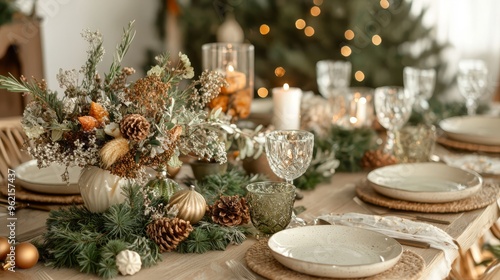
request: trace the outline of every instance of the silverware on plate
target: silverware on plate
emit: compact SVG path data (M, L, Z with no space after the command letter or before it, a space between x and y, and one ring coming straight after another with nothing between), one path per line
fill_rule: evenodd
M402 245L413 246L411 247L421 248L425 249L430 248L430 244L426 242L416 240L401 238L393 238L397 241ZM331 223L323 219L319 218L318 220L317 218L317 224L320 225L331 225Z
M402 214L390 212L383 212L374 208L369 206L364 202L356 196L354 198L353 196L353 201L367 211L373 214L375 214L381 216L398 216L410 219L411 220L423 221L440 224L449 225L450 221L438 219L430 218L418 215Z

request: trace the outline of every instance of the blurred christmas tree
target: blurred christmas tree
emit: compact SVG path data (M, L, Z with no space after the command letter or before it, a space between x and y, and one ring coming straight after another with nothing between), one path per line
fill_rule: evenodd
M217 30L231 12L244 31L245 41L255 45L255 56L256 88L264 87L269 88L281 86L285 83L307 90L316 90L315 63L321 59L347 60L352 62L352 77L351 86L363 86L374 87L386 85L403 85L402 73L404 66L414 66L437 69L438 79L435 92L440 93L451 81L445 81L441 75L446 67L441 55L446 46L438 44L432 36L432 28L423 24L424 9L416 14L412 8L412 2L403 0L310 0L292 1L278 0L274 1L260 0L203 0L179 1L172 5L173 0L162 0L165 10L159 11L158 24L161 39L165 37L165 19L169 16L176 16L181 30L183 44L182 49L192 59L195 69L201 69L201 48L202 44L216 41ZM176 13L168 13L169 9L176 9Z

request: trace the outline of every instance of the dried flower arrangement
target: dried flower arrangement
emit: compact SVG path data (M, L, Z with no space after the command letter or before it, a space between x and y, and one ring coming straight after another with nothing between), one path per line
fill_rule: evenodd
M27 150L41 168L55 162L70 166L99 166L118 176L130 178L145 178L145 166L180 166L179 155L188 154L222 163L227 160L227 143L235 141L244 151L242 156L249 156L261 152L261 144L253 139L256 133L248 134L230 122L230 118L219 110L207 111L207 104L218 95L225 83L223 76L216 72L204 71L198 79L181 88L181 81L193 78L194 72L188 57L180 52L176 66L171 62L168 55L156 56L157 64L148 71L146 76L134 82L127 82L128 77L134 73L134 69L121 66L122 60L129 48L135 34L132 21L124 31L121 43L117 47L116 52L108 73L101 77L97 70L97 65L102 59L104 51L100 32L85 31L82 35L89 43L88 58L81 70L60 71L57 78L64 91L62 95L47 88L45 81L29 81L22 76L19 80L14 77L0 76L0 88L15 92L29 93L33 98L24 111L22 124L29 140ZM67 180L67 171L62 177Z

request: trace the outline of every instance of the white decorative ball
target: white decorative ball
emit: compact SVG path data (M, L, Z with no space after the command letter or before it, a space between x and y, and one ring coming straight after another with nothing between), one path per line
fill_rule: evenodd
M136 252L129 250L124 250L117 254L116 259L116 264L120 273L123 275L133 275L139 271L140 271L142 264L140 255Z

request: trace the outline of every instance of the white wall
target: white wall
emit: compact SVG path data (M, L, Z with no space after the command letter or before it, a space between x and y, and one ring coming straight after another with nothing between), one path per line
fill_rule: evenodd
M103 34L104 46L106 51L105 56L98 69L101 74L108 72L116 46L120 41L123 29L131 20L135 20L136 36L128 53L122 65L135 68L139 74L146 57L146 48L152 48L160 50L161 44L157 38L154 25L158 1L150 0L143 1L117 0L38 0L37 14L43 19L42 28L42 35L44 58L45 76L50 88L55 89L59 87L56 76L60 68L65 70L78 69L86 62L87 42L80 36L83 29L98 30ZM33 4L32 0L18 1L25 10Z

